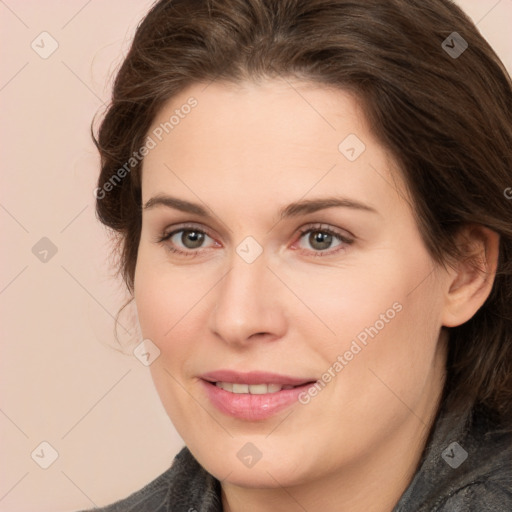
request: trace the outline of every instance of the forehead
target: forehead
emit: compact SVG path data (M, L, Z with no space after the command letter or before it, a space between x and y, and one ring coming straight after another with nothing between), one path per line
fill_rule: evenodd
M143 201L153 194L177 188L189 198L192 192L202 197L232 193L246 205L251 202L268 201L269 193L292 200L306 194L349 193L369 202L396 200L400 177L389 154L372 133L357 98L349 92L312 83L288 80L273 80L257 84L253 83L231 84L216 82L209 84L195 84L168 101L157 115L148 133L154 142L154 147L145 158L143 166Z

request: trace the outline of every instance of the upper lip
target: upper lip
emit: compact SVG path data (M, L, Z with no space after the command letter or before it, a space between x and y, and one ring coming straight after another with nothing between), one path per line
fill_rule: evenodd
M296 386L316 381L314 378L299 378L275 373L258 371L242 372L238 372L231 370L223 369L202 374L200 377L204 380L212 382L222 382L242 384L272 384Z

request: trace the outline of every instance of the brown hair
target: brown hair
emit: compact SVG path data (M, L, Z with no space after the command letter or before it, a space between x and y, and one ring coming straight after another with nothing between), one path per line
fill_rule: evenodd
M96 143L103 161L97 189L97 213L100 220L118 234L119 269L131 294L141 227L141 162L135 164L116 181L112 181L130 158L143 145L153 118L166 101L193 83L217 80L235 83L287 76L355 92L375 133L396 158L414 203L419 228L432 257L439 263L462 257L455 243L455 235L462 225L475 224L484 225L501 235L498 271L491 295L472 319L450 331L445 394L453 407L481 404L512 426L512 202L505 197L512 186L512 82L502 63L466 15L448 0L162 0L156 3L138 28L130 50L117 75L111 103L99 129ZM460 34L469 47L459 56L449 49L463 49L462 42L453 32Z

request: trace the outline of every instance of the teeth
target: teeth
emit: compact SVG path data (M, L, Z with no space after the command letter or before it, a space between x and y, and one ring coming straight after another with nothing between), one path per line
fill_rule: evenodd
M227 383L217 382L216 385L227 391L233 392L233 384L231 383Z
M283 390L291 389L295 386L288 386L290 385L283 386L276 384L257 384L253 385L233 383L221 382L216 382L215 385L220 388L233 393L238 394L258 394L275 393Z
M248 392L250 392L250 394L263 394L268 393L268 385L264 384L258 384L254 385L246 386L248 388Z
M249 393L249 385L243 384L238 384L234 383L232 386L232 392L236 394Z

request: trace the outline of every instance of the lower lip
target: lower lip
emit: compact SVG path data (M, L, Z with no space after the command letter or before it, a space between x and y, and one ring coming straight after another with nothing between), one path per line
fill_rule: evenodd
M210 400L217 409L229 416L251 421L261 420L266 419L298 402L299 395L304 392L315 383L310 383L290 389L280 391L273 393L259 394L237 394L225 390L208 381L202 380L203 385Z

